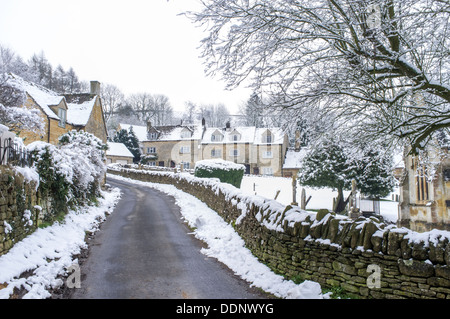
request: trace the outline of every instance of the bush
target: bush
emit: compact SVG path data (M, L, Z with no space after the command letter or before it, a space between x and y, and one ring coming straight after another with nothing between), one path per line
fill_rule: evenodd
M231 162L217 159L218 160L203 160L196 163L194 175L197 177L210 178L218 178L221 182L230 184L240 189L240 187L245 170L245 166Z
M60 137L58 147L44 142L34 142L26 147L32 155L33 165L40 177L39 184L39 190L42 198L51 198L52 205L44 217L44 222L50 222L63 214L67 213L68 208L92 203L96 202L98 196L100 196L100 188L106 172L105 153L107 146L92 134L84 132L71 131Z

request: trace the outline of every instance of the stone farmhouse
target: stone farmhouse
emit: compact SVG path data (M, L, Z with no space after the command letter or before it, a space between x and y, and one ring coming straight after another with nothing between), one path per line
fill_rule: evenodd
M437 146L427 148L428 157L433 159L436 164L434 171L430 172L430 167L420 165L417 157L408 155L409 151L405 149L403 174L400 179L400 193L399 216L398 222L400 226L403 226L419 232L428 231L432 229L450 230L450 170L449 143L440 143L443 141L438 141Z
M227 122L224 128L206 126L203 120L201 125L152 126L150 122L145 126L140 126L120 124L118 129L130 130L131 126L140 143L143 156L154 156L148 164L156 166L173 167L181 165L186 169L191 169L195 167L195 161L218 158L245 165L247 174L282 176L283 163L288 146L288 137L280 128L233 127Z
M6 84L25 94L25 99L22 106L31 109L37 109L45 125L44 131L38 133L30 131L21 131L19 137L24 138L24 143L29 144L35 141L41 141L56 145L60 136L72 130L82 130L91 133L106 143L107 139L107 132L101 100L99 96L100 88L100 83L95 81L91 81L91 92L84 94L74 94L62 95L52 91L34 83L27 81L13 74L9 74Z

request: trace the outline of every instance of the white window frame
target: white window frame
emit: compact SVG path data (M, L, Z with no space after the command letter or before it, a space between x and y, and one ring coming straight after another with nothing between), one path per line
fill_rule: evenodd
M239 155L239 150L237 149L231 149L229 153L229 156L232 157L238 157Z
M61 127L65 128L66 126L67 112L66 110L62 108L58 108L58 116L60 120L59 121L58 125Z
M223 141L223 135L219 134L212 134L211 137L211 141L216 141L218 142Z
M187 131L182 131L181 134L181 138L191 138L192 136L191 132Z
M183 169L190 169L190 163L188 162L181 162L182 166L183 164Z
M269 134L265 136L265 143L269 143L268 144L272 143L272 136L273 135Z
M158 133L152 132L153 133L148 133L148 136L150 140L156 140L158 136Z
M156 147L147 147L147 154L156 154Z
M180 154L189 154L190 152L190 146L181 146L180 149Z
M222 150L218 149L212 149L211 152L211 157L214 158L218 158L222 157Z
M271 167L262 167L262 171L263 175L268 176L273 176L273 168Z
M273 152L271 151L263 151L262 156L262 158L266 159L270 159L273 158Z

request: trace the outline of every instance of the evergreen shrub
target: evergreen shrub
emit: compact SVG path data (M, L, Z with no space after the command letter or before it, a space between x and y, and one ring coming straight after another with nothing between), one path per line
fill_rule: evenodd
M198 161L195 167L194 176L198 177L207 178L218 178L221 182L230 184L240 189L240 187L245 170L245 166L240 164L219 159L212 160L206 160Z

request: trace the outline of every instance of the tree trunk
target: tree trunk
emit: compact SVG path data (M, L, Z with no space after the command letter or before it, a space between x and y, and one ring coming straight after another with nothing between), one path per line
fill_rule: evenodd
M338 195L335 202L335 206L333 207L333 211L336 213L340 213L340 212L344 211L347 204L348 200L344 200L343 189L340 187L338 187Z

